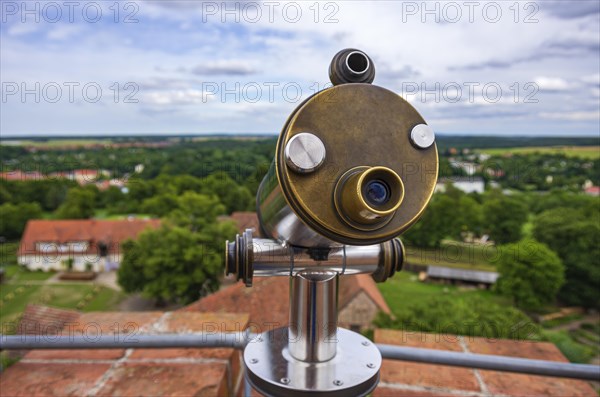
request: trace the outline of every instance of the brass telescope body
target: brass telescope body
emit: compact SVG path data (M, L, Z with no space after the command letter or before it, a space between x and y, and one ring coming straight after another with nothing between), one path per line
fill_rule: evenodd
M372 60L360 50L346 49L336 54L330 66L330 79L334 85L309 97L290 115L279 136L274 160L257 193L257 213L263 238L255 238L250 228L226 244L226 274L234 274L251 287L253 276L290 276L290 326L264 333L256 344L249 343L244 353L250 383L263 394L299 396L314 394L325 396L366 395L377 385L381 356L375 347L360 335L337 327L337 297L339 275L371 274L375 281L382 282L402 268L405 252L399 236L419 219L433 194L438 175L438 155L433 132L418 112L396 93L371 84L376 74ZM367 369L358 370L352 363L368 358ZM277 336L285 336L285 342L263 343Z

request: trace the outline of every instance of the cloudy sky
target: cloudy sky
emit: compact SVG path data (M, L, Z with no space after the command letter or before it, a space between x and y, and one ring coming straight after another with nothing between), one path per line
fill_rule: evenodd
M338 50L349 47L362 49L373 58L376 69L375 83L392 90L409 100L437 132L465 134L595 136L600 134L600 4L599 0L572 1L377 1L228 2L194 1L1 1L0 56L1 101L0 128L1 136L222 133L278 133L293 108L314 92L328 86L328 63Z

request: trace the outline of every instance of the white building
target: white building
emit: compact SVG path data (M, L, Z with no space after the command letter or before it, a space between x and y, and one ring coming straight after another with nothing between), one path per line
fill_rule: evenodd
M156 219L145 220L139 219L129 220L30 220L27 224L20 245L18 253L18 263L32 270L55 271L66 270L70 267L75 271L82 271L91 270L96 272L112 270L118 268L122 258L121 245L125 240L136 238L139 233L147 228L157 228L161 222Z
M456 188L466 193L483 193L485 189L485 185L483 179L479 177L453 177L451 178L440 178L437 183L435 190L435 192L444 193L448 184L452 184Z

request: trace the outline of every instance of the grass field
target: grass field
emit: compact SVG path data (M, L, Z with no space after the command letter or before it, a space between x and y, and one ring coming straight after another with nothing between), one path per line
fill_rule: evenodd
M397 316L407 309L414 303L421 303L441 296L445 296L449 299L459 299L463 297L476 295L495 303L512 305L510 300L491 291L475 289L467 289L454 286L420 282L414 273L405 272L395 273L393 278L386 280L386 282L377 284L388 305L393 313Z
M484 301L486 306L495 307L499 317L493 317L499 321L503 319L501 312L513 307L511 300L488 290L468 289L454 286L419 282L415 273L401 272L385 282L377 285L384 298L394 315L400 319L417 307L429 309L435 301L443 300L448 302L448 307L455 307L473 302L470 298L477 297ZM598 347L587 346L596 342L598 335L594 334L594 325L590 324L574 336L566 331L557 331L545 329L540 329L539 336L533 339L553 342L571 362L582 363L588 363L598 352ZM584 333L589 343L583 344L574 337ZM442 326L448 322L454 312L449 312L449 318L435 320ZM495 326L505 327L515 325L514 323L507 323L495 322ZM409 324L419 325L419 318L413 318L414 323L406 324L407 329L414 331ZM452 320L459 323L465 319L460 316ZM469 321L478 321L478 316ZM486 317L489 321L489 312Z
M476 149L473 150L490 155L503 155L508 153L515 154L529 154L533 153L548 154L563 154L570 157L578 157L588 159L596 159L600 158L600 146L554 146L550 147L529 147L507 148Z
M1 328L0 334L11 328L19 319L26 306L30 303L83 311L100 311L114 309L125 296L123 293L89 282L79 282L44 284L45 281L56 274L51 272L29 271L22 267L17 265L16 254L18 243L0 244L0 261L5 271L5 281L0 286L0 324Z
M27 304L38 304L68 309L84 311L101 311L114 309L117 304L124 298L123 294L105 287L93 284L49 284L45 285L26 283L0 284L0 323L5 330L11 324L17 323Z

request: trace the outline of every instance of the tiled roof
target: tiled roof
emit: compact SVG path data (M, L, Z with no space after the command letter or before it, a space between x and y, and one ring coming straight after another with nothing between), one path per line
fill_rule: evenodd
M64 327L68 323L73 323L79 318L80 313L76 311L56 308L46 306L29 304L25 309L22 316L17 329L17 334L41 335L58 334Z
M97 253L99 243L107 244L110 253L119 250L119 244L128 239L134 238L142 231L147 228L156 228L161 224L159 219L101 220L87 219L85 220L30 220L27 224L19 248L19 255L40 254L36 243L41 242L60 244L71 242L85 241L89 243L88 253Z
M242 386L241 353L233 349L221 348L217 349L109 349L32 350L22 360L5 370L0 377L0 396L103 396L114 395L125 396L152 395L185 396L229 396L235 394ZM248 316L244 314L222 314L174 312L107 312L82 314L75 324L64 329L63 334L89 335L91 341L100 332L105 335L113 335L117 338L133 338L140 334L212 332L227 332L247 328Z
M254 277L252 288L248 288L240 282L224 288L179 310L187 312L205 312L226 313L239 312L248 313L253 332L260 332L275 327L282 326L288 323L289 281L287 277Z
M253 237L261 237L260 226L259 220L256 212L233 212L230 217L236 224L240 233L248 229L253 229Z
M235 312L247 312L250 316L250 322L262 330L272 328L274 323L280 326L288 324L289 296L289 277L254 277L252 288L248 288L241 282L225 288L183 308L183 311L228 313ZM380 309L386 313L392 313L370 275L363 274L352 276L344 276L340 277L339 306L340 311L361 291L366 293Z
M384 360L382 365L380 384L373 394L374 397L416 396L422 397L459 396L483 397L506 396L592 396L597 394L587 382L577 380L502 372L417 363L392 360ZM377 329L374 336L376 343L391 344L412 347L481 354L487 354L564 362L568 361L552 343L479 338L439 334L431 334Z
M39 180L45 179L44 175L37 171L26 172L19 170L0 172L0 179L3 179L11 181Z

